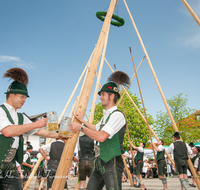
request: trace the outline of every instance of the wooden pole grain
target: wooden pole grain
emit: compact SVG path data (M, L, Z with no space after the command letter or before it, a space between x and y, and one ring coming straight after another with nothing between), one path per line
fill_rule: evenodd
M199 26L200 26L200 20L197 16L193 10L187 2L186 0L181 0L182 2L190 13Z
M178 132L178 129L175 122L170 110L167 102L161 87L156 75L155 71L154 70L149 57L147 53L146 49L144 45L141 37L135 23L128 7L125 0L123 0L129 15L135 30L141 45L148 62L150 68L156 83L161 96L167 111L171 121L173 127L176 132ZM200 189L200 183L197 175L195 171L192 163L190 158L188 158L188 164L191 170L193 176L199 189ZM166 154L166 151L165 152Z
M98 65L103 47L103 45L105 41L106 35L110 27L110 23L112 18L112 16L116 7L118 0L111 0L109 8L103 24L101 32L99 37L91 64L90 68L88 72L85 84L84 84L82 92L79 97L79 101L78 105L77 112L82 112L84 115L86 110L92 87ZM59 165L56 174L51 190L63 190L65 184L66 178L68 174L70 165L72 161L72 158L77 140L79 135L79 132L75 132L71 139L69 139L65 145ZM72 122L81 123L75 117Z

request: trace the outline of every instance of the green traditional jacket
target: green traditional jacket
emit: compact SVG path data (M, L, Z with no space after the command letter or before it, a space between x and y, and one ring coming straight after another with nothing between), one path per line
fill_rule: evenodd
M14 138L10 137L5 137L2 133L0 136L0 144L2 145L0 151L0 163L2 163L6 157L11 148L12 145L14 141ZM21 164L23 161L23 137L21 134L19 137L19 146L15 156L18 163ZM3 105L0 106L4 111L5 111L8 118L11 123L14 124L14 123L10 114L7 108ZM23 125L23 115L21 113L17 113L18 115L18 125Z
M120 130L119 132L114 135L111 139L106 139L104 142L100 143L100 157L105 163L112 159L113 158L119 156L124 153L123 143L125 130L126 128L126 123ZM110 117L110 115L116 111L120 111L118 110L114 110L108 117L106 120L105 124L107 123ZM101 125L100 130L102 129L104 125Z

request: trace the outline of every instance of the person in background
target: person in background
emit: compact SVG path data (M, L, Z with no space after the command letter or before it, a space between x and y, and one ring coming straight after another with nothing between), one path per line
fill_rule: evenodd
M48 168L47 173L47 189L50 190L53 183L53 181L55 177L58 166L59 165L62 154L65 144L66 140L61 137L58 137L55 142L52 142L42 146L39 149L39 151L45 159L47 163ZM64 190L67 190L67 180L65 184ZM49 154L49 157L47 157L47 154Z
M189 155L191 160L194 167L194 169L198 176L199 172L199 160L200 162L199 157L200 147L196 146L192 146L192 151L194 152L190 155ZM194 187L196 187L196 183L194 177L192 176L192 184L189 184L189 186ZM189 167L188 168L191 174L192 175L192 173Z
M179 176L180 181L182 189L189 190L189 181L187 177L188 161L187 163L188 158L188 154L192 154L192 151L188 144L181 141L180 140L180 136L179 132L175 132L173 135L174 144L172 142L167 150L167 154L173 153L175 162L176 170Z
M79 177L80 185L79 190L84 190L86 185L86 177L90 178L91 173L92 171L93 165L93 161L95 158L94 141L93 139L92 139L88 136L83 133L80 134L78 141L78 156L79 158L80 159L74 160L79 162Z
M167 168L167 176L170 177L170 174L173 179L172 169L172 166L170 165L172 165L170 160L169 160L167 156L166 160Z
M146 158L143 165L142 171L145 175L145 179L147 179L147 173L149 165L148 160Z
M43 159L40 163L39 165L36 174L37 172L37 178L35 184L35 190L37 190L39 186L39 182L41 182L42 178L44 178L43 189L44 190L46 190L47 186L47 177L46 179L47 174L45 172L45 160L43 157ZM39 159L41 155L41 153L38 153L37 155L37 159Z
M23 157L23 159L22 166L24 171L23 172L23 185L25 185L27 180L28 180L28 178L32 168L35 166L31 164L31 157L30 153L31 154L33 149L32 145L28 145L27 148L27 150Z
M144 152L145 143L141 142L140 141L139 147L137 147L134 145L133 145L131 141L129 142L130 144L133 148L133 149L137 150L137 153L135 157L136 169L136 174L138 178L140 181L141 186L142 190L146 190L142 177L143 160Z
M167 190L167 185L166 172L165 167L166 169L165 153L165 149L163 145L164 145L164 142L161 138L158 142L158 146L157 148L153 142L151 143L154 148L157 152L156 159L158 166L158 170L159 180L160 178L163 184L164 190Z

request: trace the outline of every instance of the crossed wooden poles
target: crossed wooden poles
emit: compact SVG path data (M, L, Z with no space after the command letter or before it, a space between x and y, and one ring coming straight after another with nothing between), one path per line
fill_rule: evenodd
M107 40L106 39L109 31L111 19L118 1L119 0L111 0L109 8L103 24L101 32L95 49L92 55L90 67L88 69L84 84L83 84L79 98L78 107L77 105L76 111L85 114L86 109L96 72L101 55L102 50L104 45ZM65 145L57 172L51 190L63 190L64 186L71 162L75 147L79 134L77 131L70 140L69 138ZM123 0L128 12L136 32L139 39L147 60L157 85L166 108L172 123L175 131L178 131L176 124L173 118L161 88L155 73L151 64L151 62L145 48L139 33L126 3L125 0ZM149 130L149 133L153 133L154 137L159 140L149 125L147 119L145 119L143 115L138 108L134 102L131 98L126 89L122 86L124 91L129 98L140 115L147 125ZM43 158L41 156L35 166L24 188L26 190L30 184L31 181L40 163ZM190 159L188 161L192 173L199 189L200 187L199 181ZM68 102L59 119L58 123L60 123L63 116L73 96L72 94ZM81 123L74 118L73 118L72 122ZM119 102L123 99L123 94L122 96ZM97 80L100 80L99 75ZM50 143L51 139L47 142ZM106 63L108 63L105 58ZM174 164L172 160L170 161ZM86 69L88 65L86 65ZM133 155L132 158L133 160ZM133 162L134 164L134 159Z

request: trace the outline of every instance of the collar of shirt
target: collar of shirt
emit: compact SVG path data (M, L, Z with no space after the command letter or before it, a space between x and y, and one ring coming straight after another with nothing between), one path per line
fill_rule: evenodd
M19 112L20 112L20 109L18 109L15 111L15 109L10 105L6 103L3 103L9 111Z
M65 143L63 141L59 139L58 141L57 139L57 141Z
M118 108L116 107L118 106L114 106L112 107L107 110L103 110L103 116L104 114L103 118L103 122L104 124L106 120L110 113L111 113Z
M26 152L30 158L30 154L27 150Z

